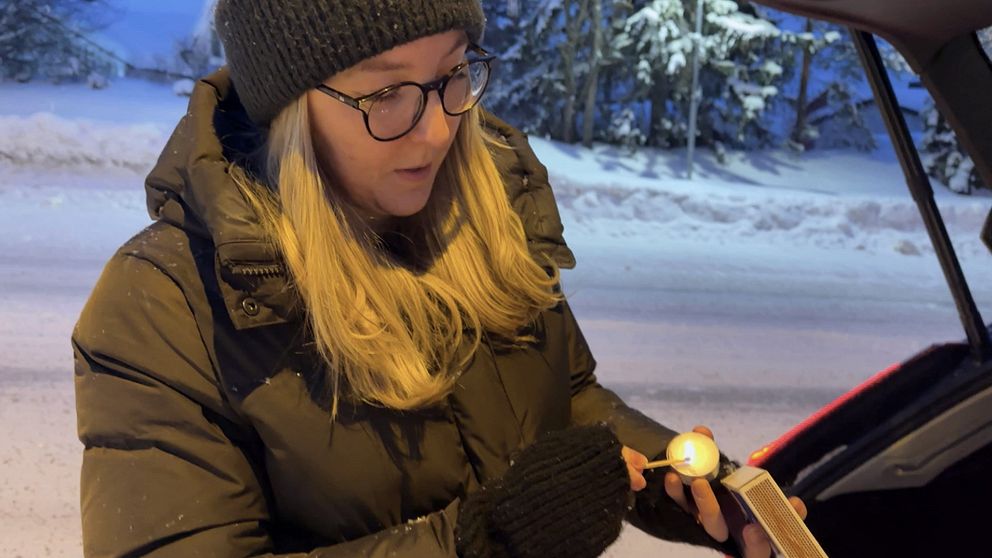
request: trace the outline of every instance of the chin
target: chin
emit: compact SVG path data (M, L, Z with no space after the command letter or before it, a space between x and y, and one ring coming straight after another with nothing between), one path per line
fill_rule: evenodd
M408 217L417 214L426 207L430 200L433 189L433 179L424 186L413 189L400 192L389 192L382 200L379 204L382 212L393 217Z
M387 212L390 217L401 218L406 218L418 214L427 204L422 204L415 207L411 206L405 207L401 209L391 210Z
M430 196L429 190L425 195L418 194L409 194L404 196L400 199L393 199L381 206L385 213L393 217L409 217L418 213L427 206Z

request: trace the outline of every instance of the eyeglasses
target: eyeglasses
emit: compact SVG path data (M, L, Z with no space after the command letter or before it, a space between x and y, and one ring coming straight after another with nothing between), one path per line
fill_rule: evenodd
M491 73L491 62L496 58L477 45L471 45L469 49L476 57L458 64L446 76L424 84L406 81L390 85L367 95L354 98L320 83L316 89L341 102L362 112L367 130L374 139L385 142L398 139L414 129L423 115L430 91L437 91L445 114L452 116L464 114L478 104L487 87Z

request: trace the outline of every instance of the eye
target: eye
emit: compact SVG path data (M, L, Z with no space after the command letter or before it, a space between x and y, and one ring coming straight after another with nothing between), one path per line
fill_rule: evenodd
M379 94L375 98L375 104L385 103L389 103L397 101L400 97L399 88L395 88Z

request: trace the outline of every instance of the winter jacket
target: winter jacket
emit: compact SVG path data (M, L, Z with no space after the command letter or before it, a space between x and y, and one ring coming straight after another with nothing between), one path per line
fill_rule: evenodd
M512 455L545 431L604 421L611 425L622 442L651 457L662 452L674 433L633 410L595 380L595 361L566 302L542 313L536 327L539 343L526 349L506 350L483 344L442 406L408 413L344 402L332 424L315 354L305 337L299 298L288 285L277 251L266 239L255 215L227 174L228 162L250 126L223 69L196 84L188 109L146 182L148 208L154 222L122 246L108 262L80 317L72 337L79 436L84 445L81 492L84 551L88 557L144 556L181 557L311 556L428 557L455 556L453 534L461 499L507 469ZM512 205L521 216L532 252L548 254L563 268L574 266L546 174L521 133L490 116L486 123L515 149L497 155ZM689 517L666 498L642 490L628 520L657 536L716 546Z

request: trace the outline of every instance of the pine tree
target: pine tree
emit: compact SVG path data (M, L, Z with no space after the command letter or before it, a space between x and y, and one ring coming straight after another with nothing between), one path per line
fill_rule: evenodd
M929 175L957 193L970 194L976 189L990 187L983 183L970 157L965 153L949 123L939 112L931 100L927 105L923 115L925 128L925 133L921 148L924 165ZM979 32L979 39L988 56L992 59L992 28Z
M795 96L785 99L795 116L785 144L799 152L815 148L852 147L863 150L874 150L875 144L872 135L866 124L864 111L871 105L871 97L859 98L855 84L864 83L865 77L849 34L837 25L805 19L802 32L784 35L784 46L789 58L794 57L798 60L799 73ZM797 78L788 71L790 65L786 64L786 79L792 81Z
M867 84L863 68L850 33L842 27L832 23L814 22L814 34L810 39L815 43L813 55L813 66L821 82L811 93L806 110L809 114L807 140L801 148L819 147L823 148L852 147L863 151L873 150L876 146L873 136L865 121L866 111L874 107L874 99ZM911 69L901 55L887 43L880 41L879 50L884 64L892 77L897 78L911 73Z
M172 68L168 68L172 73L194 77L204 76L224 64L224 55L222 45L214 27L213 14L217 0L203 0L200 17L191 36L176 45L177 59Z
M639 0L639 6L628 0L608 0L603 3L600 17L602 29L595 69L596 82L590 81L587 86L596 88L595 109L591 115L584 115L582 124L587 125L585 118L594 118L592 139L632 149L647 144L647 137L641 129L638 113L630 106L630 87L633 69L625 51L625 43L618 39L624 34L628 18L637 10L643 7L644 0ZM596 37L592 37L595 49ZM584 142L591 141L583 137Z
M588 146L594 139L605 139L605 123L613 116L610 102L612 85L623 59L611 49L611 39L617 26L617 15L629 7L625 0L492 0L483 2L489 19L485 43L499 58L486 104L489 109L528 132L571 143L580 138Z
M488 19L484 45L499 57L494 66L494 75L485 99L486 108L526 132L555 137L560 132L564 101L562 93L564 80L559 47L564 41L564 28L563 17L565 6L562 0L483 0Z
M593 38L590 52L589 69L586 79L584 98L582 142L584 146L591 147L594 136L596 113L596 103L599 89L600 71L603 66L604 52L604 43L606 32L603 23L603 0L591 0L590 15Z
M928 102L924 115L925 133L921 148L924 165L928 174L956 193L971 194L973 190L981 187L979 176L970 158L962 149L953 130L945 118L941 115L932 102Z
M103 3L98 0L0 0L0 77L28 81L36 77L45 77L57 80L66 79L85 79L95 72L107 75L114 65L107 52L86 38L86 34L99 26L99 8Z
M680 0L649 0L626 19L624 30L615 37L613 46L631 61L625 108L638 116L639 126L649 144L664 147L684 145L686 141L691 83L691 61L694 45L698 42L700 48L702 100L699 113L699 143L703 145L746 147L768 144L772 135L761 119L765 109L779 93L780 64L775 63L781 31L749 6L730 0L704 0L705 20L701 38L694 34L695 2Z

